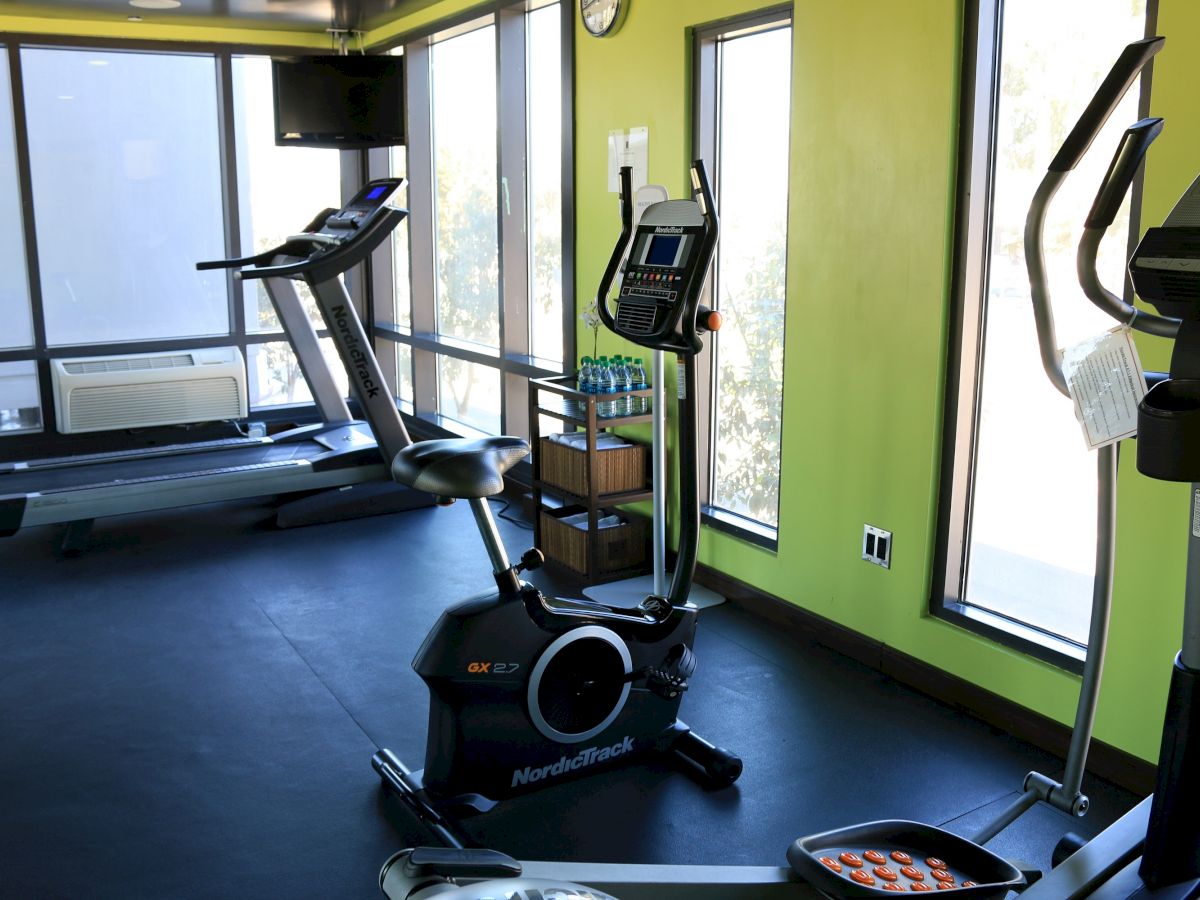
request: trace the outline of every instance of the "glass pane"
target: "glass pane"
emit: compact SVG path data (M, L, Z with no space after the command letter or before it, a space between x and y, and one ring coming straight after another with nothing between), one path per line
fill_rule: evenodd
M435 241L438 329L441 334L498 348L499 336L497 218L495 28L491 25L435 45L431 51L435 198Z
M29 301L24 242L13 127L7 49L0 48L0 125L0 319L5 323L0 332L0 348L30 347L33 343L32 319ZM6 426L0 421L0 431Z
M406 217L392 233L394 312L395 322L400 325L411 328L411 307L410 254L408 220ZM393 176L407 176L407 151L405 146L390 147L390 171ZM407 209L407 184L393 196L392 204Z
M197 272L195 262L225 256L215 63L212 56L29 48L21 50L46 336L50 345L85 344L218 334L229 332L226 275L220 271Z
M33 361L0 362L0 433L6 434L19 432L40 431L42 427L40 396L36 366Z
M247 351L249 399L251 408L307 403L312 402L312 396L300 370L299 363L290 345L284 341L248 345ZM348 377L331 339L325 337L320 341L322 353L333 373L335 382L344 398L349 393Z
M713 505L775 527L778 522L785 285L787 190L763 188L788 184L791 28L739 37L721 44L720 189L721 241L718 248L717 304L727 318L718 338L713 341L715 363L713 473L710 500Z
M414 401L413 388L412 349L409 345L396 343L396 360L397 376L396 395L400 400L405 401L411 406Z
M499 371L489 367L439 355L438 360L439 392L439 407L441 415L487 433L499 434L501 430L501 380Z
M1023 252L1023 231L1028 204L1051 159L1123 45L1141 37L1145 26L1144 0L1095 0L1082 18L1064 6L1025 0L1007 0L1004 6L1002 77L999 88L993 222L978 440L965 600L1085 644L1095 563L1096 456L1087 451L1070 402L1051 387L1041 367ZM1138 90L1131 90L1083 162L1068 179L1051 208L1046 227L1046 255L1060 343L1067 347L1116 324L1085 299L1076 280L1075 256L1082 223L1123 129L1137 118ZM1128 221L1128 199L1101 248L1100 270L1106 285L1123 286Z
M562 288L561 154L562 150L561 89L561 50L560 29L561 3L528 14L528 106L530 255L531 293L529 313L532 355L561 363L563 352Z
M293 147L279 147L275 144L271 65L268 57L234 57L233 62L233 81L240 224L244 256L259 253L284 242L288 235L299 233L322 209L341 205L340 153L333 149ZM280 325L262 280L242 284L247 333L280 330ZM307 284L296 280L295 284L314 324L324 328Z

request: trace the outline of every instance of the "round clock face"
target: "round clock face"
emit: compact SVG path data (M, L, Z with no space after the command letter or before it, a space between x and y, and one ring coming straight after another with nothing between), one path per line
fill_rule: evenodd
M623 7L629 0L580 0L580 11L584 25L590 34L597 37L606 35L615 30Z

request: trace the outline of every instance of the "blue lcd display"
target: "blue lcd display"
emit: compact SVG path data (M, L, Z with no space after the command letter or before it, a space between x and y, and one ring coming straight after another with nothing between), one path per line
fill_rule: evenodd
M387 193L388 189L388 185L380 185L373 189L366 195L365 200L374 200L379 198Z
M652 238L644 260L645 265L667 267L674 266L682 239L682 235L657 235Z

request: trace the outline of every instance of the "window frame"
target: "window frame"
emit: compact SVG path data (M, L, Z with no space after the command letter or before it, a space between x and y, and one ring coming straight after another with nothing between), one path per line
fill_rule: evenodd
M794 3L787 2L691 27L692 77L692 158L705 160L713 194L720 208L720 46L724 41L756 33L795 27ZM777 552L779 528L711 504L712 486L715 475L715 455L711 450L716 431L716 405L713 401L717 383L717 368L713 363L718 352L719 333L711 336L710 352L698 357L698 383L706 386L697 398L699 430L699 468L703 475L700 487L702 524L769 551ZM719 271L719 249L701 295L701 302L713 307L713 294ZM780 386L780 494L776 504L781 503L784 384ZM784 322L786 330L787 306L785 293Z
M406 88L407 172L429 172L431 177L408 180L408 224L411 327L395 323L391 248L382 247L372 257L373 335L377 340L411 347L413 404L401 404L412 416L453 433L481 434L469 425L443 415L439 404L438 355L496 369L501 379L501 433L528 435L528 379L557 376L573 370L576 347L574 164L574 11L568 0L494 0L400 36L378 48L386 52L403 47ZM431 49L434 44L489 25L495 26L497 81L497 201L499 349L493 349L437 333L437 314L432 130ZM529 266L528 223L526 14L555 4L559 5L561 61L561 191L563 360L559 362L531 356L530 306L532 295ZM374 178L388 174L390 164L387 151L370 151L368 170ZM385 374L397 385L395 352L379 352Z
M968 0L964 8L953 248L942 430L940 483L934 564L929 614L1055 666L1077 674L1082 673L1087 647L1027 623L966 602L965 598L980 412L995 169L997 123L1003 42L1003 0ZM1133 183L1127 252L1131 255L1138 241L1143 177L1141 169ZM1139 117L1147 116L1151 97L1152 64L1140 76ZM1146 0L1144 35L1155 34L1159 0ZM1125 298L1132 303L1132 288L1127 277L1124 281Z
M33 328L32 346L0 350L0 362L27 361L35 363L42 420L40 429L0 434L0 458L20 458L30 455L62 454L106 440L103 435L59 433L53 393L51 360L78 356L162 352L236 346L247 360L249 347L282 340L281 331L247 332L241 283L229 272L226 277L229 332L215 335L47 346L36 225L21 49L34 48L211 57L214 61L217 115L214 135L219 147L224 252L230 257L240 255L242 242L238 179L249 175L237 171L233 59L240 56L287 57L325 54L327 50L277 44L219 44L200 42L94 38L9 33L0 42L7 50L18 184L22 205L20 226L25 244L25 269ZM310 402L251 408L253 419L268 423L290 423L314 417L316 407ZM360 151L341 151L341 199L351 196L360 184L366 168ZM358 309L365 308L367 278L351 270L346 277L346 286ZM328 329L318 328L318 337L328 337Z

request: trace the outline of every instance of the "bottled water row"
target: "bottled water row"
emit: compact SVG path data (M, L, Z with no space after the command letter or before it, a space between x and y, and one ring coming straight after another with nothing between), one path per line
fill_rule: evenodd
M605 395L606 399L597 401L597 415L603 418L609 418L648 414L651 408L651 397L643 395L633 395L627 392L649 388L646 371L641 358L600 356L596 361L586 355L582 360L578 375L578 388L581 392Z

